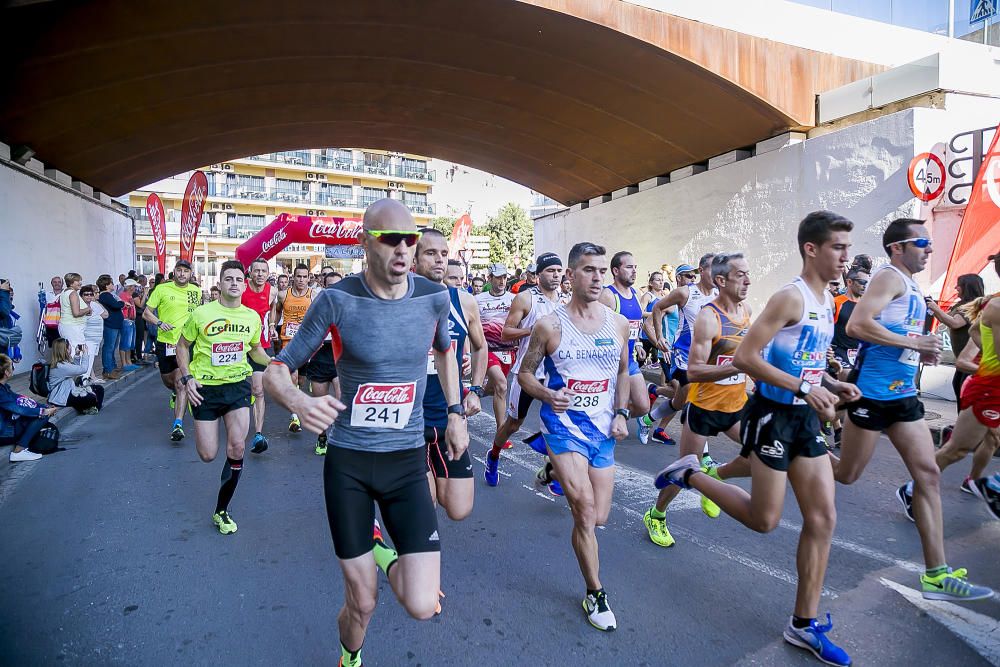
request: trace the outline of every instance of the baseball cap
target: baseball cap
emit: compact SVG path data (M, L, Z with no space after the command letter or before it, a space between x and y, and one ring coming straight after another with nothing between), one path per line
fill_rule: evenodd
M130 278L124 282L124 287L138 287L139 283L135 280Z
M526 271L532 273L537 273L537 263L531 263L526 267Z
M180 259L175 263L175 267L185 267L191 269L193 268L189 260L184 259Z
M500 263L495 263L489 266L489 271L490 275L495 276L504 276L508 275L508 269L504 264Z
M693 272L696 273L700 270L688 264L682 264L675 269L675 275L679 275L683 273L689 273Z

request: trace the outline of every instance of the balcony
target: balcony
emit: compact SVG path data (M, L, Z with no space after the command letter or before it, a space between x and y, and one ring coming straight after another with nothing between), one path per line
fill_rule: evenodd
M436 182L436 172L420 166L391 165L386 162L374 162L362 160L353 160L337 156L316 155L306 152L293 152L269 153L248 157L249 160L262 161L299 167L312 167L354 174L365 174L381 177L406 179L431 183Z
M243 200L249 203L270 204L292 204L302 207L319 207L339 209L356 209L363 210L377 199L366 197L355 198L339 196L325 192L308 192L275 188L259 188L235 186L217 187L214 182L209 181L209 196L234 200ZM430 203L411 203L403 202L415 215L433 215L437 212L435 205Z

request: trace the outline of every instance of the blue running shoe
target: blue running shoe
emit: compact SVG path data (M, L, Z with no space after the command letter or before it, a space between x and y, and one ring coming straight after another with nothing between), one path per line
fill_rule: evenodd
M268 442L265 436L261 432L257 432L254 437L251 450L254 453L262 453L268 449Z
M484 478L488 486L495 487L498 485L499 479L499 474L498 469L499 459L495 459L491 458L488 452L485 458Z
M558 481L554 480L548 485L548 489L550 493L554 496L565 496L561 486Z
M684 483L685 474L689 471L701 471L701 466L697 456L693 454L689 454L679 459L662 470L658 474L654 480L654 486L658 489L663 489L672 484L684 488L690 488Z
M637 427L637 438L642 445L648 444L651 428L643 423L643 419L641 417L636 419Z
M676 446L676 441L668 436L664 428L656 428L650 438L655 442L670 446Z
M541 432L536 432L522 441L535 451L543 455L547 455L548 453L546 445L543 436Z
M659 397L657 393L657 385L653 383L647 383L647 392L649 399L650 407L654 406L653 405Z
M826 624L820 625L814 618L808 627L799 629L794 627L790 621L783 634L784 640L795 646L809 650L823 663L840 667L846 667L852 664L851 657L842 649L833 643L825 636L832 628L832 621L828 612Z

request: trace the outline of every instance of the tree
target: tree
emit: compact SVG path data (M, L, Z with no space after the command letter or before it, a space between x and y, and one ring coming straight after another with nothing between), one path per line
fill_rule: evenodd
M458 218L447 216L437 216L430 221L429 226L441 232L446 238L450 238Z
M502 262L512 270L516 267L524 267L532 261L534 256L533 231L533 224L524 208L510 201L502 207L495 216L489 218L485 228L490 240L490 263Z

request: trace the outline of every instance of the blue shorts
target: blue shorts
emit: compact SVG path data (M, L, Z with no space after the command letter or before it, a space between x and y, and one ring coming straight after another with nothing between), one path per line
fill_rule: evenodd
M543 435L545 443L550 451L554 454L561 454L571 452L576 452L588 460L590 467L597 468L605 468L614 465L614 449L616 442L612 437L596 443L581 441L573 438L545 433Z
M134 347L135 339L135 322L132 320L123 320L122 333L120 338L119 347L119 351L130 351Z
M634 357L630 357L628 370L629 372L629 376L633 376L641 374L641 369Z

